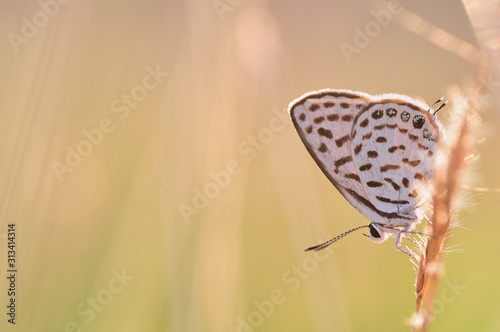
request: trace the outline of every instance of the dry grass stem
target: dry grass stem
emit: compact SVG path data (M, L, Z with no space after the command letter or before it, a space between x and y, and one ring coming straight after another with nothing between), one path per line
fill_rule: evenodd
M472 134L474 126L478 123L476 110L479 103L467 102L462 93L453 99L455 106L453 118L456 122L455 129L451 131L451 135L455 137L449 145L449 150L443 146L441 151L443 159L436 167L436 178L434 183L433 210L430 222L430 236L424 245L417 275L416 286L417 297L416 302L416 314L413 319L413 330L428 331L433 317L433 307L439 281L443 273L443 267L440 261L443 247L451 221L456 203L458 191L463 187L461 182L467 163L467 158L471 153L473 145Z

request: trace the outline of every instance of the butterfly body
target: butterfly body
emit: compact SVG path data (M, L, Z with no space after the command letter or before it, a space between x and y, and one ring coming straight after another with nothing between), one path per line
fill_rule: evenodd
M431 183L435 176L434 169L435 157L439 142L443 139L442 127L430 111L430 107L422 102L403 95L395 94L388 94L373 96L360 92L326 89L305 94L291 103L289 109L290 116L298 133L311 155L324 173L341 194L360 212L371 220L369 238L376 242L382 242L391 236L399 236L404 232L408 232L423 219L422 204L428 199Z

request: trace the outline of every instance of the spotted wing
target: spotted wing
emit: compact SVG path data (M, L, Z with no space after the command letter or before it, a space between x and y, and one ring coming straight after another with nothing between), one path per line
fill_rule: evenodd
M372 220L377 220L379 216L374 211L369 202L359 199L366 196L363 185L359 177L358 170L352 158L351 139L353 124L359 112L373 102L372 97L363 93L346 90L322 90L315 92L311 92L299 98L290 104L289 111L292 121L304 144L320 168L338 190L356 209Z
M389 94L378 97L376 101L359 112L354 120L351 145L353 161L359 175L359 179L366 192L365 198L373 204L375 209L389 215L398 216L408 220L418 220L417 211L425 197L434 176L434 156L441 137L440 126L429 112L429 106L423 103L402 95Z

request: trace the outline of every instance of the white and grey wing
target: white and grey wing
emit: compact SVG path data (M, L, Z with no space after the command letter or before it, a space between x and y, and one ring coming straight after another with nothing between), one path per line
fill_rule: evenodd
M365 197L364 187L353 159L351 146L352 130L355 118L359 112L373 102L372 97L367 94L345 90L322 90L309 93L299 98L290 104L289 112L295 127L304 144L320 168L342 195L359 211L372 220L378 217L370 206L359 197Z
M384 98L371 105L358 114L353 127L352 150L353 161L359 174L360 179L366 191L366 199L372 203L376 210L392 215L414 220L418 219L417 210L425 199L434 175L434 157L440 137L440 131L439 126L433 118L425 104L416 102L405 96L391 94L391 98Z

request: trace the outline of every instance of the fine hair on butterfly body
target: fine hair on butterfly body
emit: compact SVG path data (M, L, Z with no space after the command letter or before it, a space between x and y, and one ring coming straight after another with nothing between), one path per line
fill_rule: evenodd
M440 105L435 111L431 107L420 101L401 94L385 94L374 96L365 93L346 90L325 89L308 93L292 102L289 107L289 114L300 137L309 152L323 172L346 200L371 221L370 224L354 228L322 244L305 250L320 250L356 230L363 228L370 228L368 238L377 243L383 242L390 237L396 237L396 248L411 256L410 252L401 246L401 240L405 234L422 234L412 230L424 217L423 206L430 194L431 184L435 176L434 168L438 143L444 140L442 126L435 118L435 113L447 103Z

